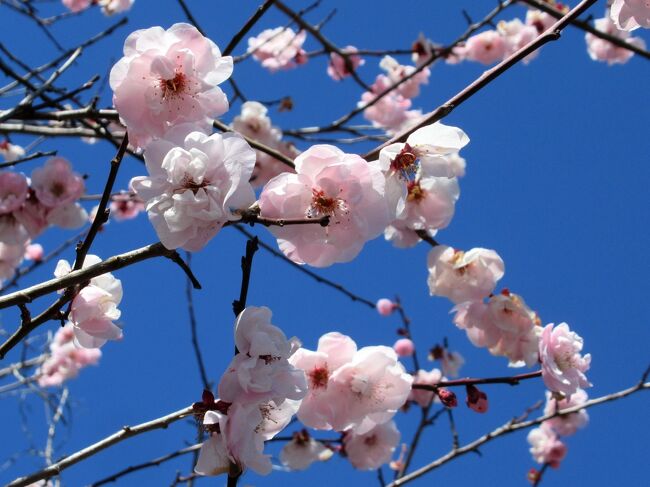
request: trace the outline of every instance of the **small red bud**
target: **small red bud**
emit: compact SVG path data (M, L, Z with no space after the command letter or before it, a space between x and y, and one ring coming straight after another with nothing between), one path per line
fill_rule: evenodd
M485 413L488 409L488 402L487 395L482 391L481 391L473 385L467 385L466 388L467 394L466 403L469 408L476 412L481 413Z
M454 392L450 390L443 388L438 388L436 392L442 403L445 407L452 408L457 406L457 398Z

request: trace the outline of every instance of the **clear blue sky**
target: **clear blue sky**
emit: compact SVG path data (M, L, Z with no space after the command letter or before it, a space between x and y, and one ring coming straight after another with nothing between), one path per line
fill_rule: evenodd
M484 247L496 249L507 264L503 285L522 295L546 323L567 321L585 340L585 350L593 355L589 395L595 397L633 384L650 363L650 312L648 307L650 147L648 130L650 61L634 58L626 65L611 67L588 59L583 33L569 28L560 41L547 46L531 64L517 66L454 112L445 122L463 128L472 140L462 153L468 164L454 221L437 239L458 248ZM124 426L155 418L199 400L202 388L190 342L183 274L168 261L152 261L118 272L124 287L123 314L124 342L106 344L100 366L86 369L70 385L73 408L68 428L61 428L56 455L72 453ZM327 268L322 274L373 300L399 294L412 320L420 355L444 337L466 357L462 375L483 376L510 374L506 361L474 348L451 322L449 301L428 297L425 245L401 252L380 239L369 243L353 263ZM276 324L313 350L320 335L334 329L350 335L361 345L394 343L398 317L386 318L313 281L262 250L255 258L248 304L271 306ZM648 393L590 410L591 424L567 441L569 452L559 471L548 472L544 485L639 485L647 483ZM307 18L318 23L335 7L338 11L323 32L337 44L369 48L409 47L420 31L439 43L448 43L467 27L460 10L463 5L478 20L495 2L392 2L384 0L347 2L327 0ZM268 100L291 94L296 105L293 113L270 112L274 123L284 128L327 123L348 111L361 96L354 82L335 83L326 76L323 56L296 70L269 75L253 60L237 65L233 76L249 98ZM195 294L201 344L211 380L217 381L232 354L232 300L238 295L240 283L239 258L246 242L235 230L226 229L192 260L203 289ZM521 486L532 463L524 432L494 441L482 449L482 458L472 454L448 465L413 485L433 484ZM127 441L64 472L64 485L81 486L127 466L171 452L193 441L196 430L189 420ZM123 40L131 30L186 21L176 1L137 0L125 28L88 50L63 80L72 84L106 72L121 53ZM41 467L41 460L23 455L6 469L2 462L14 453L44 444L46 429L42 401L29 396L22 411L32 437L24 436L16 398L0 399L0 484ZM544 396L542 381L531 381L518 387L489 386L490 412L479 416L461 405L455 414L463 444L517 415ZM241 485L314 485L376 483L375 473L354 472L346 461L336 458L302 473L274 472L266 479L247 473ZM41 32L4 7L0 9L3 27L0 41L32 66L49 61L55 53ZM222 48L259 3L188 1L209 36ZM107 144L86 145L76 141L57 139L42 143L40 150L56 149L88 177L88 192L100 193L113 149ZM435 65L428 85L413 105L426 111L436 107L479 75L484 66L468 63L457 66ZM105 258L155 241L155 234L144 215L133 221L109 224L92 250ZM53 31L65 46L72 46L113 22L95 10L57 24ZM189 473L189 456L124 478L119 485L170 485L177 471ZM446 421L428 431L412 465L419 466L446 452L452 443ZM126 158L117 185L124 189L130 177L144 173L141 163ZM405 441L409 441L419 412L396 417ZM272 9L252 32L285 24L283 15ZM40 241L47 250L71 233L50 229ZM369 57L359 74L370 83L378 72L378 59ZM55 262L22 282L26 285L51 277ZM10 331L18 321L13 309L0 314L3 326ZM45 13L63 10L57 1L42 6ZM509 9L504 18L523 17L523 8ZM225 485L222 478L199 482L206 485ZM274 243L270 233L256 228L262 239ZM600 18L605 1L589 11ZM238 104L223 118L228 121L240 111ZM110 103L110 92L103 90L102 104ZM308 50L319 47L309 38ZM54 321L42 329L56 330ZM22 166L29 172L36 162Z

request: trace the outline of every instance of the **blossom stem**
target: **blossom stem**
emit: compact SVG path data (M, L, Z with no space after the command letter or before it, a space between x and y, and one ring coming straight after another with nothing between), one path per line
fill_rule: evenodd
M483 384L501 384L518 385L522 380L526 380L541 377L542 371L540 370L513 376L507 376L487 378L467 378L441 382L434 385L422 384L414 384L411 388L431 391L435 391L441 387L452 387L472 385Z

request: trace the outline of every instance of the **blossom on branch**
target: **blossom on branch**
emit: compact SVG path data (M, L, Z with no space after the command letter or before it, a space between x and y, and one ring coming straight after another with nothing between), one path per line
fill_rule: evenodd
M305 470L313 463L317 461L326 461L332 457L333 451L322 443L311 437L305 429L294 433L291 441L287 442L280 452L280 461L287 467L292 470Z
M540 427L531 430L527 437L529 444L531 445L530 452L534 460L540 464L548 464L553 468L558 468L561 462L566 455L567 448L548 425L543 423Z
M615 45L590 33L586 33L585 38L589 55L592 60L607 62L609 65L626 63L634 54L632 51ZM596 19L594 22L596 29L610 35L623 40L631 45L645 50L645 43L643 39L639 37L631 37L628 31L619 29L609 17Z
M302 29L297 34L290 27L278 27L273 29L266 29L257 36L248 39L248 52L267 69L272 73L280 70L284 70L293 68L300 64L307 62L306 52L301 48L306 39L306 32Z
M610 13L611 18L618 28L627 31L635 30L640 27L650 28L650 2L647 0L614 0Z
M390 461L392 455L400 440L400 433L393 421L389 421L375 426L370 430L360 434L355 431L346 433L343 439L343 443L347 457L354 468L362 470L374 470L379 468Z
M352 71L349 69L344 57L335 52L331 53L327 69L327 73L333 80L338 81L350 76L358 67L365 64L365 60L355 53L357 52L357 48L353 46L348 46L340 50L344 53L348 55L348 59L352 69Z

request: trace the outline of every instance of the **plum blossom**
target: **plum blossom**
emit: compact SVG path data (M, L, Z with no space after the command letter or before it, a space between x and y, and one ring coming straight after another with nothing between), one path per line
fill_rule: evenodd
M41 244L35 243L37 244L28 244L25 249L24 259L31 260L35 262L38 262L42 260L44 255L44 250Z
M472 384L466 386L466 390L467 394L466 401L467 406L474 411L479 413L483 413L487 412L488 408L488 399L486 393L480 390Z
M607 62L609 65L626 63L634 54L632 51L615 45L590 33L586 33L585 38L589 55L592 60ZM609 17L594 20L595 28L600 31L623 40L628 43L641 49L645 49L645 43L643 39L639 37L630 37L630 33L625 30L620 30Z
M21 146L12 144L7 140L0 142L0 153L4 158L5 162L12 162L25 156L25 150Z
M555 417L544 422L554 430L558 435L567 436L575 434L577 430L586 426L589 420L589 416L587 411L584 409L571 414ZM558 400L551 392L546 391L546 404L544 410L544 415L552 414L560 410L582 405L587 402L588 396L584 389L579 389L568 398Z
M329 63L327 69L327 73L334 81L339 81L351 75L351 72L347 65L344 57L333 51L330 55ZM340 50L347 55L352 71L356 71L357 68L365 64L365 60L355 53L358 51L356 47L352 46L348 46Z
M530 452L533 458L537 463L542 464L548 463L552 468L558 468L561 462L566 455L567 448L548 425L542 423L541 426L530 431L527 437L528 443L531 445Z
M267 69L271 72L293 68L300 64L304 64L307 60L305 53L302 46L306 39L306 33L303 29L297 33L288 27L278 27L273 29L267 29L263 31L257 36L248 39L248 52Z
M374 470L380 468L383 464L388 463L400 440L400 434L393 420L385 423L377 425L369 431L363 433L359 433L354 430L345 434L343 441L344 448L348 458L353 467L362 470Z
M650 1L646 0L614 0L610 13L611 18L618 28L627 31L635 30L640 27L650 28Z
M376 308L379 314L383 316L387 316L391 314L394 310L398 308L399 305L386 298L380 298L376 304Z
M283 332L277 327L271 324L271 309L264 307L256 307L250 306L240 313L235 324L235 343L239 352L234 357L219 384L219 395L221 400L243 404L257 404L271 400L280 405L285 399L300 400L305 396L307 389L305 373L291 364L288 360L298 347L294 340L287 340Z
M95 0L62 0L63 5L73 12L79 12L86 9L92 5Z
M111 215L118 221L122 221L135 218L140 212L145 210L145 203L136 196L125 192L120 193L120 194L113 196L110 206Z
M402 65L391 56L384 56L380 62L380 67L385 71L388 77L390 84L396 84L408 76L412 76L409 80L402 83L394 90L405 98L413 98L419 95L420 91L420 85L424 84L428 84L428 80L430 75L430 70L426 67L415 74L417 68L413 66Z
M393 346L394 350L399 357L406 357L414 355L415 347L413 341L407 338L403 338L397 340Z
M364 92L361 97L361 101L357 104L359 108L364 108L364 117L371 122L376 127L385 129L388 131L396 131L406 123L409 118L408 111L412 103L410 99L406 98L395 90L392 90L375 102L378 95L384 92L392 86L390 79L384 75L379 75L371 87L371 91Z
M505 38L506 44L506 51L504 57L509 55L524 47L538 36L538 32L536 27L532 25L524 24L520 19L516 18L510 21L500 21L497 26L497 31ZM528 63L538 55L539 49L524 57L523 63Z
M415 246L422 240L416 231L408 227L408 223L404 220L394 220L384 231L384 238L397 248L409 248ZM425 231L428 236L432 238L436 235L437 230L426 229Z
M460 58L479 62L483 64L491 64L504 58L507 52L508 46L505 38L498 32L494 30L488 30L472 36L466 41L465 45L454 49L453 53Z
M35 377L37 377L39 386L43 387L52 386L58 386L67 380L76 377L81 369L89 365L96 365L102 354L100 350L93 348L91 349L79 348L74 344L74 325L69 321L65 326L59 328L50 344L50 355L35 373Z
M583 347L583 339L569 328L568 324L562 323L556 326L549 324L542 331L539 342L539 356L542 363L542 375L545 385L550 391L563 394L568 397L577 392L579 388L586 388L592 385L587 379L585 372L589 369L591 360L590 354L580 355Z
M110 16L115 14L124 12L130 10L135 0L99 0L98 4L101 6L102 12L105 15Z
M337 400L329 388L331 375L340 367L346 363L350 362L357 351L356 343L349 337L336 332L329 332L319 339L317 351L313 351L303 348L298 349L289 360L292 365L303 370L307 379L308 391L301 404L297 414L300 421L307 426L318 429L332 429L331 420Z
M253 101L242 103L241 112L233 121L232 125L233 129L243 135L251 138L293 159L300 153L291 142L282 141L282 131L272 124L268 114L268 110L263 104ZM292 168L265 152L255 150L256 158L255 166L251 179L251 184L255 187L261 187L274 177L284 172L293 172Z
M381 233L389 222L389 213L384 195L385 179L378 168L367 163L360 156L346 153L331 145L314 145L295 159L296 174L282 174L272 179L263 189L259 199L259 204L262 216L273 218L293 218L297 219L329 217L329 225L325 227L318 225L291 225L283 227L274 226L269 229L277 238L281 251L294 262L305 263L318 267L325 267L338 262L348 262L358 255L366 241L374 238Z
M69 161L61 157L54 157L47 160L43 167L37 168L32 171L31 180L31 186L35 193L36 197L40 203L49 208L58 208L73 203L84 193L85 189L83 178L78 174L73 172Z
M442 373L439 369L434 368L430 371L426 371L421 369L414 374L413 385L435 385L444 380ZM408 399L417 403L421 407L427 407L433 402L439 400L433 391L413 388L410 393Z
M191 251L197 251L203 248L211 238L215 236L226 222L240 219L237 210L245 210L256 200L249 181L255 161L255 154L242 137L233 133L208 135L194 130L194 125L184 124L169 131L164 138L152 142L145 152L145 160L149 175L132 178L131 186L139 198L145 200L149 218L163 244L169 249L182 248Z
M540 10L533 9L529 9L526 13L525 21L526 25L534 26L538 33L539 34L543 33L556 23L558 21L553 16L547 13ZM566 13L569 9L563 8L562 10ZM558 9L559 5L553 5Z
M504 275L504 263L495 251L481 248L475 248L465 252L447 246L439 245L430 251L428 257L429 278L428 282L431 295L445 296L455 303L461 303L465 301L480 300L489 295L494 289L498 280Z
M418 37L412 46L412 54L411 58L414 63L419 66L429 60L434 54L434 50L432 41L426 38L423 33L420 33Z
M122 288L121 281L117 279L110 273L106 273L91 279L88 285L81 289L71 303L70 320L73 324L74 340L75 345L86 348L98 348L104 345L107 340L121 340L123 330L112 322L118 319L122 312L117 308L122 298ZM59 260L55 270L55 277L61 277L67 274L72 270L70 264L64 260ZM83 268L100 263L101 259L95 255L87 255L84 261Z
M228 108L227 98L218 85L230 77L233 69L232 56L223 56L214 42L201 35L195 27L184 23L178 23L166 30L160 27L138 30L127 36L124 47L124 56L113 67L110 74L110 85L114 93L113 102L119 113L121 122L127 127L130 140L134 146L144 147L154 138L162 137L171 126L186 122L196 123L206 130L211 126L211 119L224 113Z
M292 470L305 470L313 463L317 461L325 461L332 457L333 451L322 443L312 438L304 429L293 434L293 439L285 444L280 453L280 461L287 467Z
M4 280L10 279L14 274L18 266L19 266L23 259L25 251L25 245L17 244L11 244L0 242L0 283Z
M24 203L28 195L28 183L27 178L22 174L3 170L0 174L0 214L4 214L13 212L19 209Z

